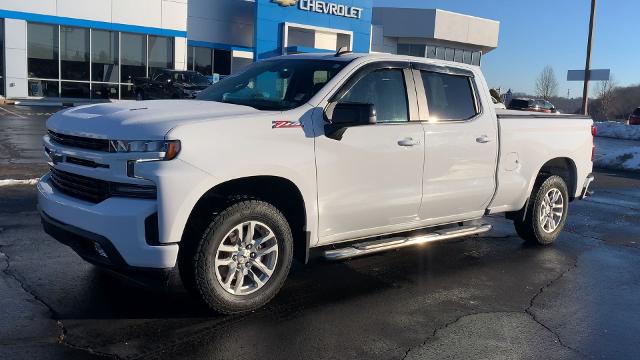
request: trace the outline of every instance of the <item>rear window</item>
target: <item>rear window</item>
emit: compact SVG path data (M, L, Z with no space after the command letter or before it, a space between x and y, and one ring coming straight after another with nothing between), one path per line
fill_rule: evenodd
M636 108L634 112L633 113L634 116L640 116L640 108Z
M471 118L478 114L475 102L474 92L471 85L471 79L466 76L452 75L425 71L421 72L423 82L425 89L430 117L439 121L447 121L466 120Z
M527 100L515 99L510 102L510 107L517 108L528 108L529 106L529 101Z

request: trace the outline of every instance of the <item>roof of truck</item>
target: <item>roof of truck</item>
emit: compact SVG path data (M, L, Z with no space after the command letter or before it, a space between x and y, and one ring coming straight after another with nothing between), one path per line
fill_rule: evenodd
M416 57L405 55L399 55L384 53L353 53L345 53L338 56L334 53L306 53L286 55L276 57L267 59L268 60L281 59L316 59L351 62L356 59L372 59L406 61L411 61L444 65L453 65L457 67L465 68L478 67L476 66L463 63L444 60L421 57Z

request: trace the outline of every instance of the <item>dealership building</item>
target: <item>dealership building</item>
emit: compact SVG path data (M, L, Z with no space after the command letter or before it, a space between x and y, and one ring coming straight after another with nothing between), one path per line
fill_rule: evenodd
M225 76L238 71L255 61L284 54L316 52L333 52L343 47L356 52L383 52L441 59L479 65L483 55L498 47L499 22L436 9L417 9L374 7L371 0L53 0L0 0L0 96L13 99L31 98L134 99L132 78L152 76L157 69L195 70L207 76Z

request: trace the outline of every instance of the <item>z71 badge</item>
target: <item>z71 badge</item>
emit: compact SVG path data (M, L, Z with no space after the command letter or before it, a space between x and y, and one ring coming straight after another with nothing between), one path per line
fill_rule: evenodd
M276 121L272 121L272 129L291 128L301 128L302 126L300 122L298 121L289 121L280 120Z

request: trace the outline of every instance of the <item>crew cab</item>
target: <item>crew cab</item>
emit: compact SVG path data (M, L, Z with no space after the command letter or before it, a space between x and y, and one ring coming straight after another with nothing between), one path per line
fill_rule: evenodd
M178 269L184 286L216 311L229 314L254 310L272 299L284 283L294 258L304 263L315 254L336 261L408 246L484 233L492 229L485 216L502 212L513 221L518 234L529 243L547 245L557 239L567 219L569 202L586 197L592 178L593 122L589 117L495 110L480 67L438 60L394 55L340 53L291 55L260 61L204 90L195 100L170 100L88 105L60 111L48 119L44 146L52 169L38 182L39 206L45 231L74 250L87 261L137 279Z

